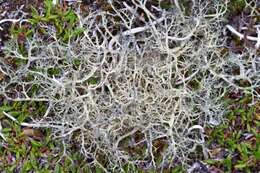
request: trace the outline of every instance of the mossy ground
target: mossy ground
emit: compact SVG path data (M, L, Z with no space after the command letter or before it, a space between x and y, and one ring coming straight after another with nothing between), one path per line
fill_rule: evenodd
M220 172L237 172L256 173L260 171L260 130L259 103L254 106L249 106L250 98L246 96L236 100L232 100L232 104L229 105L230 112L227 115L227 121L223 124L216 127L207 129L207 134L208 138L207 141L210 151L210 159L204 161L210 166L210 170Z
M25 102L21 103L11 102L7 102L1 97L0 104L0 112L1 132L7 140L5 141L1 139L0 148L0 171L8 173L17 172L25 173L26 172L37 172L41 173L56 172L68 172L83 173L94 172L100 173L103 171L99 168L90 168L87 160L85 160L76 147L68 146L71 150L64 156L64 147L60 139L52 140L49 129L43 130L38 129L21 127L18 123L12 121L3 115L2 111L6 111L18 119L19 122L30 121L29 115L38 116L44 113L45 107L44 103L38 102ZM227 109L229 109L226 119L226 123L213 128L206 128L207 142L210 154L208 159L201 161L208 165L210 171L215 172L238 172L255 173L260 171L260 137L259 133L260 125L260 101L257 105L250 106L250 96L241 95L241 97L233 97L227 98ZM33 29L37 29L37 23L41 21L55 26L59 31L59 36L66 42L69 37L76 36L82 32L81 28L75 29L73 25L76 19L72 11L58 12L52 13L51 7L45 4L45 9L47 13L43 16L39 17L36 10L32 10L32 23ZM240 15L245 6L243 0L232 0L229 6L229 12L228 17L236 17L232 15ZM29 37L32 33L28 28L17 28L13 27L11 33L19 39L23 36ZM125 170L132 173L137 172L146 172L139 168L133 167L130 165L126 165ZM170 169L164 171L166 172L177 173L184 172L180 166ZM170 8L169 1L162 1L161 6L166 9ZM142 153L143 148L133 148L134 152ZM49 69L53 76L57 73L58 69ZM70 28L66 29L61 25L67 22ZM156 170L152 170L148 172L156 172ZM89 5L86 1L84 5Z

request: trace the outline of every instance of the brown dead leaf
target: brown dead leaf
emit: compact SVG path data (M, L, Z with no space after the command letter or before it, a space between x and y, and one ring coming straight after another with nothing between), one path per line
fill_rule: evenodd
M0 72L0 81L4 80L5 78L5 77L4 73Z
M210 156L214 158L215 158L216 156L217 158L220 153L222 149L223 148L215 148L211 150L209 150L209 152Z
M260 121L260 102L256 104L256 108L254 114L254 119Z
M255 119L259 121L260 121L260 114L255 114Z
M50 153L49 148L47 147L42 147L42 149L41 147L39 151L42 153Z
M41 131L37 129L28 128L24 128L23 131L24 135L25 135L32 138L40 140L43 138L43 135Z
M211 166L209 169L210 172L213 173L222 173L225 172L220 169L214 166Z

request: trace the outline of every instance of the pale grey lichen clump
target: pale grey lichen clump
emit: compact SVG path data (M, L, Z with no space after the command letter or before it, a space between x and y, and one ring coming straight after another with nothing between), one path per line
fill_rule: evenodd
M54 137L63 137L64 141L75 140L81 148L81 152L94 164L98 165L106 171L116 170L121 172L124 164L144 165L147 169L155 167L159 168L174 165L174 161L179 160L184 164L189 161L191 153L195 152L197 147L201 146L203 154L207 158L207 149L205 145L204 126L209 125L214 126L222 123L225 110L223 98L230 91L242 90L253 95L255 99L260 97L256 90L260 84L260 59L256 55L256 50L250 49L242 54L231 53L222 49L226 43L224 17L227 7L227 2L219 1L210 4L193 1L188 16L180 5L169 10L165 10L152 6L153 12L146 7L146 1L138 1L132 0L132 5L123 2L123 8L113 7L113 12L93 11L84 17L79 14L79 26L86 28L83 35L66 43L62 43L55 35L55 29L44 26L48 32L48 39L44 41L40 33L35 33L32 39L27 40L27 57L18 53L16 39L11 39L4 49L6 56L1 58L0 67L2 73L6 75L8 80L1 83L0 93L10 100L23 101L37 101L44 102L48 106L45 115L28 123L20 124L26 126L52 128ZM123 146L133 147L143 143L144 153L143 157L133 157ZM162 138L166 146L161 152L162 159L156 162L154 141ZM27 63L16 68L10 66L3 60L11 56L16 59L26 59ZM51 76L47 73L47 68L55 67L59 69L59 74ZM246 80L250 84L246 87L241 86L236 82L240 80ZM147 19L141 19L137 12L137 8L142 10ZM40 88L32 95L28 93L35 84ZM137 133L143 138L137 141L132 138ZM135 20L143 20L142 26L136 26ZM236 67L241 72L237 75L231 71ZM106 160L106 165L101 162L100 155ZM73 134L77 134L77 138L71 138ZM16 93L10 96L9 92ZM28 75L32 76L29 81ZM116 22L120 19L121 23Z

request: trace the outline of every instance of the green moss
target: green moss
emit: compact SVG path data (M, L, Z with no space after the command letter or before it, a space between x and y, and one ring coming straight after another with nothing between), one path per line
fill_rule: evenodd
M23 39L22 42L25 42L27 38L29 38L33 36L33 34L37 32L43 35L47 33L46 32L40 25L41 24L47 25L51 26L51 25L55 27L57 32L56 33L57 38L63 40L61 41L67 42L71 39L73 39L78 36L84 32L84 28L82 28L78 27L78 18L74 11L70 8L65 11L59 6L54 6L52 2L52 0L45 0L44 3L44 10L42 14L39 13L38 10L33 7L31 7L31 17L29 20L30 25L13 25L11 28L11 35L19 40ZM24 46L21 46L20 51L25 53Z
M98 84L99 81L98 78L92 77L90 78L89 78L87 82L88 82L88 84L94 85Z
M49 68L48 67L47 72L50 77L59 75L61 73L61 69L57 67L52 67L54 68Z
M74 64L75 68L79 68L80 64L81 64L81 60L79 59L74 59L73 62L73 66Z
M229 7L229 8L233 9L232 8L240 9L241 11L244 7L245 9L246 4L245 0L230 0Z
M231 104L235 109L230 110L227 116L227 122L225 125L221 125L211 130L208 135L209 137L208 143L210 145L215 144L213 145L218 146L219 152L225 152L229 154L222 159L217 159L213 157L205 161L207 163L227 172L241 171L244 172L253 172L258 169L257 167L257 163L259 160L259 152L260 140L259 136L257 132L259 132L259 127L257 127L257 123L259 123L259 120L255 118L256 106L251 106L247 105L251 102L248 102L249 96L247 96L236 101Z
M228 4L228 15L229 13L230 17L233 17L233 15L239 14L245 9L246 5L246 4L245 0L230 0L230 2Z

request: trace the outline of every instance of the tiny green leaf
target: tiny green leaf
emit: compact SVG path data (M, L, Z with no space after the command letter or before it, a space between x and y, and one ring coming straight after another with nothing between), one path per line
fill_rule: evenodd
M246 163L241 163L236 165L235 164L235 168L240 169L242 169L248 166L247 165Z
M31 140L31 143L33 147L42 147L42 144L40 142L33 140Z
M12 107L8 106L1 106L0 108L0 112L6 111L5 112L12 110Z
M72 33L72 36L75 36L73 37L78 36L84 32L86 30L83 28L79 28L75 29Z
M54 173L63 173L62 168L58 163L55 167Z
M217 163L218 161L217 160L209 159L204 161L208 164L211 164L212 165Z
M97 167L96 168L96 173L103 173L103 170L101 168Z

